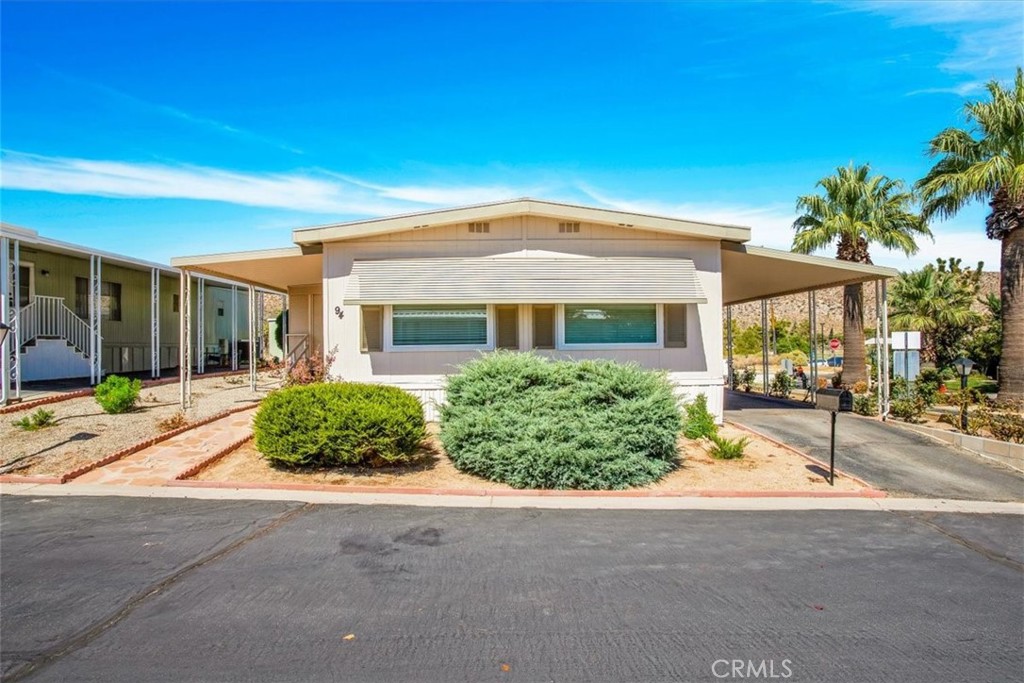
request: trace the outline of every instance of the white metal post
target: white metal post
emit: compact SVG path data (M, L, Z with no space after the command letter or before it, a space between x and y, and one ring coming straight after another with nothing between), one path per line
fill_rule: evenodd
M89 345L90 353L90 380L93 385L101 383L103 371L102 364L102 330L101 326L102 314L102 297L101 293L102 273L102 258L97 255L90 255L89 313L90 341Z
M263 356L264 345L263 342L263 335L265 311L265 294L262 290L257 293L257 325L256 352L255 356L257 360L261 360Z
M809 332L809 349L808 360L809 366L806 374L808 378L808 390L813 402L816 402L817 383L816 372L817 351L816 346L816 336L815 331L816 327L815 312L815 294L813 290L808 292L808 310Z
M9 275L10 261L10 240L6 237L0 237L0 303L0 322L10 327L10 311L8 304L10 293L10 279ZM10 397L10 385L8 344L14 344L13 335L9 332L0 350L0 375L0 406L6 405Z
M881 412L880 416L883 421L887 418L890 408L890 381L889 358L889 331L887 301L887 281L883 279L881 283L881 317L882 333L880 354L882 359L880 363L882 370L882 385L880 389L880 396L882 397Z
M248 292L248 317L249 339L249 372L250 386L251 390L255 392L257 387L257 373L256 338L257 332L256 317L256 294L254 286L249 285Z
M231 289L231 304L230 308L231 318L231 346L230 350L231 358L231 371L238 371L238 346L237 342L238 334L237 305L237 286L233 285Z
M761 303L762 343L762 370L763 376L762 380L763 386L763 393L766 397L769 393L769 386L768 375L769 371L768 348L767 311L767 300L762 298Z
M22 335L20 327L20 241L16 239L13 242L13 260L11 266L11 306L8 325L11 329L8 335L9 342L8 349L9 379L10 387L8 391L13 394L13 399L21 400L21 343Z
M197 299L197 303L195 327L196 327L196 357L195 362L197 374L205 374L206 349L205 318L206 313L205 296L205 279L201 277L196 277Z
M734 370L733 347L733 338L732 309L731 305L726 307L727 341L727 386L730 390L733 385Z
M160 273L158 269L152 267L151 272L151 377L155 379L160 377Z
M180 270L179 297L180 309L179 326L179 366L180 406L183 411L191 406L191 288L190 275L187 270Z

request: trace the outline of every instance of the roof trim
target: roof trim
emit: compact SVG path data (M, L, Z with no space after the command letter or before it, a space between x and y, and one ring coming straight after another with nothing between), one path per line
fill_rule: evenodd
M195 266L201 266L215 263L248 261L295 257L303 255L303 250L299 247L284 247L271 249L196 255L175 257L171 258L171 266L185 268Z
M509 200L454 208L435 210L378 218L331 224L293 230L292 238L295 243L304 246L438 226L522 214L561 218L614 225L620 227L661 232L741 243L750 240L751 228L744 226L712 223L570 204L527 198Z
M49 250L53 252L68 255L90 256L95 255L110 263L136 270L147 270L158 269L165 275L178 276L177 270L167 265L96 249L92 249L84 246L39 236L37 231L6 223L0 223L0 232L3 236L37 248L44 251Z
M840 260L829 257L810 255L758 246L727 244L723 243L722 249L756 256L826 267L864 274L868 279L889 278L899 277L900 273L899 269L871 264L864 264Z

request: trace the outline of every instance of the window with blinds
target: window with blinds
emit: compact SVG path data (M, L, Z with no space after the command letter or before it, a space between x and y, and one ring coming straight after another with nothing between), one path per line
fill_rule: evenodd
M665 329L664 344L666 348L685 348L687 344L687 306L684 304L666 304L664 307L664 323Z
M514 305L499 305L495 307L496 326L496 344L497 348L515 350L519 349L518 328L518 306Z
M113 321L121 321L121 285L117 283L101 281L100 298L101 315L103 319ZM89 315L89 282L87 278L75 277L75 313L79 318L88 319Z
M394 305L392 309L392 344L396 347L437 346L487 346L487 305Z
M564 305L564 341L566 345L613 344L657 344L657 304L613 305L591 304Z

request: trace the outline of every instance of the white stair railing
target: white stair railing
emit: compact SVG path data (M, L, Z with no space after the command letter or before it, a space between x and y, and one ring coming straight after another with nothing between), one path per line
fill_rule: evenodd
M56 338L65 340L79 352L88 358L90 330L89 325L66 306L63 298L37 295L30 304L21 309L19 315L19 340L22 345L28 344L38 338Z

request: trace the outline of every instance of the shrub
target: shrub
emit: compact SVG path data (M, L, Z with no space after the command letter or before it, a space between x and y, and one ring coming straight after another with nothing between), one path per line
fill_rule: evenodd
M787 398L791 395L795 382L792 376L785 372L779 372L774 375L769 391L770 394L778 397Z
M938 372L935 369L925 368L920 370L920 374L915 382L915 393L921 397L930 406L935 404L939 397L939 388L943 383Z
M604 360L554 361L529 353L495 352L463 365L460 373L447 379L447 403L441 408L441 442L457 469L519 488L592 489L621 489L655 482L677 465L677 439L684 425L672 387L663 374Z
M808 355L799 349L782 354L781 357L792 361L795 366L806 366L808 363Z
M743 437L733 440L715 434L709 437L712 443L709 449L709 453L713 458L725 460L738 459L743 457L745 448L749 442L748 437Z
M854 405L853 409L855 413L867 416L876 416L878 412L877 400L878 402L877 390L870 393L855 394L854 399Z
M924 413L928 407L925 401L918 396L913 395L906 397L893 399L890 404L890 415L908 422L917 422Z
M116 375L111 375L95 388L95 399L104 411L111 414L117 414L127 412L134 408L138 400L142 385L141 380L136 379L132 380Z
M746 367L740 375L739 383L743 385L744 391L749 393L752 389L752 387L757 377L755 369L752 367Z
M373 467L412 461L426 433L422 406L417 398L395 387L372 384L344 383L321 383L288 387L272 393L264 399L254 419L255 447L272 463L291 467L360 465Z
M166 432L182 428L188 424L188 420L184 412L179 410L168 417L158 420L156 424L158 431L162 432Z
M39 408L29 416L26 416L14 422L13 425L25 431L36 431L53 425L54 412L47 410L43 408Z
M1000 440L1020 444L1024 444L1024 416L1016 412L993 412L988 417L988 428L993 437Z
M686 414L683 433L686 438L693 440L710 437L717 434L717 425L714 417L707 408L707 396L702 393L697 395L693 402L685 405Z
M851 391L855 394L866 394L868 391L868 383L863 380L859 380L855 382Z
M288 372L284 379L284 386L306 385L325 382L331 379L329 372L335 360L337 348L325 355L315 352L298 360L288 368Z

